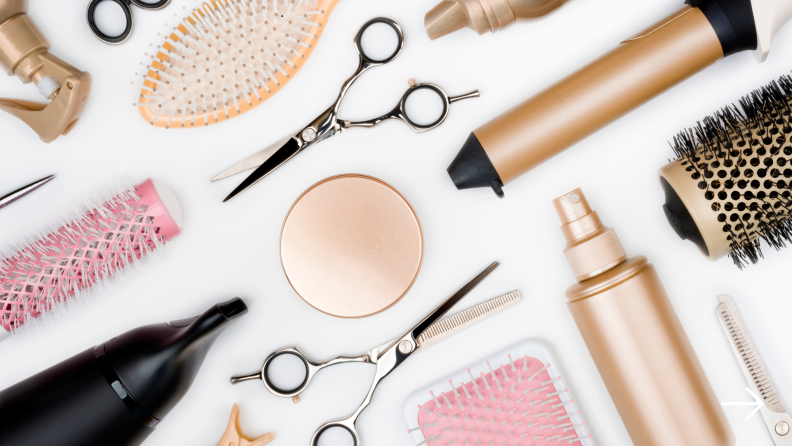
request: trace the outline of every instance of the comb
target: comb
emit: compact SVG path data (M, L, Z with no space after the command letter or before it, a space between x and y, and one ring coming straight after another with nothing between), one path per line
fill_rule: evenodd
M719 298L721 302L717 309L717 315L737 359L751 391L756 395L760 396L764 405L759 408L761 412L775 445L792 445L792 437L787 436L792 426L792 418L787 414L743 321L731 297L722 294Z
M435 383L408 396L403 405L403 413L408 432L417 446L471 445L482 446L547 446L552 445L597 446L576 400L571 395L569 387L549 346L542 341L526 340ZM520 297L510 293L492 300L498 300L502 310ZM475 378L474 371L481 371ZM523 356L512 356L518 352Z
M421 348L426 348L451 336L459 332L520 302L521 296L519 291L516 290L503 295L489 300L436 322L432 325L418 337L417 342Z

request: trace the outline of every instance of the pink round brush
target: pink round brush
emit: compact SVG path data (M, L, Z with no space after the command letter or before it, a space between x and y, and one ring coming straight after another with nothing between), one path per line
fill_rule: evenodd
M94 290L110 277L137 265L140 260L162 247L166 242L181 233L182 215L178 201L170 190L149 179L135 186L129 180L110 187L71 209L54 224L25 238L0 252L0 340L34 319L52 310L67 301L81 300L87 291Z

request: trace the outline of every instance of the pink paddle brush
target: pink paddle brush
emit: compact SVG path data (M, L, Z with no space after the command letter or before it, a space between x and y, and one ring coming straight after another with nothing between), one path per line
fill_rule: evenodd
M168 241L181 233L182 215L178 201L170 190L149 179L135 186L128 180L107 187L95 196L68 210L66 215L59 217L58 221L0 251L0 340L24 325L69 303L84 300L88 291L94 292L106 284L107 279L137 267L141 260L159 249Z
M500 366L494 367L495 362L483 361L453 375L411 395L405 400L404 409L405 420L410 427L408 431L419 446L548 446L555 445L596 446L594 439L549 347L542 342L527 340L493 356ZM471 368L484 370L475 377ZM521 354L513 356L508 352Z

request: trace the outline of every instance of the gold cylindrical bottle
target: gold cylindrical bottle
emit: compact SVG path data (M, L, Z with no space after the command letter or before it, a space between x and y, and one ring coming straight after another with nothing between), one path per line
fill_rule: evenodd
M577 189L553 201L562 223L561 229L568 244L564 252L578 283L567 289L568 306L613 401L634 444L642 446L733 446L735 437L654 267L642 255L628 259L613 229L603 225L596 212L591 209L581 190Z

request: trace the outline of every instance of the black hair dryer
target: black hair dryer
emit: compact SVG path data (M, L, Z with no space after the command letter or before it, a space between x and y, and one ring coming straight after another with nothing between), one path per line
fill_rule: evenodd
M0 392L0 445L95 446L138 446L151 434L158 423L169 413L188 391L214 341L225 328L247 312L247 306L239 297L216 305L199 317L141 327L127 332L95 347L89 349Z

